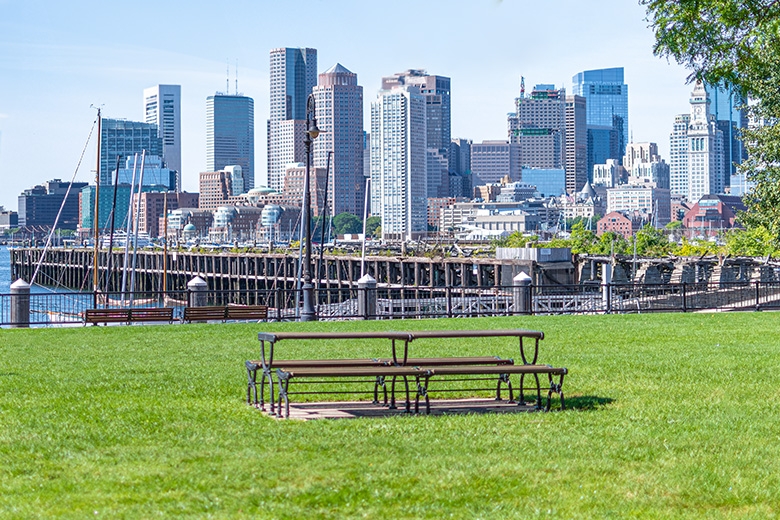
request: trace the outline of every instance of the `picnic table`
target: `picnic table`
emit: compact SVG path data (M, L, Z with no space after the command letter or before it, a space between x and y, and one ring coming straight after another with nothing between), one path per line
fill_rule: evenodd
M416 382L415 411L421 398L425 399L426 411L430 411L428 384L432 376L497 376L497 399L501 398L501 383L507 384L512 401L513 397L509 374L518 374L520 378L520 402L524 402L524 377L534 376L537 408L541 408L541 390L540 375L548 375L548 396L546 409L549 410L552 392L561 396L561 409L564 405L562 386L567 369L537 364L539 353L539 341L544 338L543 332L517 329L493 330L449 330L358 332L299 332L259 333L261 360L246 362L248 377L247 402L264 409L265 382L268 380L270 413L276 414L273 377L275 371L279 390L278 414L289 417L289 383L295 379L332 378L374 378L374 402L378 402L378 389L383 387L385 398L383 404L387 404L386 378L392 379L390 408L395 407L395 382L398 377L403 378L406 389L406 410L410 411L409 377ZM501 337L517 338L521 364L515 364L514 360L491 356L441 357L408 357L411 342L429 339L476 339ZM388 343L389 356L374 358L325 359L276 359L276 345L282 341L301 341L305 340L326 341L357 340L382 340ZM257 371L261 372L259 398L258 402ZM526 352L526 343L533 342L532 353ZM285 401L285 412L281 410L282 401Z

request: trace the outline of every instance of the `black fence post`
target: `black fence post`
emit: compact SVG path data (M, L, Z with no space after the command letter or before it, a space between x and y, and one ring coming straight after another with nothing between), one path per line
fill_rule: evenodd
M450 318L453 316L452 311L452 298L451 289L453 289L449 286L445 286L446 307L447 317Z
M755 310L757 311L761 311L760 300L760 282L758 279L755 283Z
M686 289L687 287L686 282L682 282L682 312L687 312L687 308Z

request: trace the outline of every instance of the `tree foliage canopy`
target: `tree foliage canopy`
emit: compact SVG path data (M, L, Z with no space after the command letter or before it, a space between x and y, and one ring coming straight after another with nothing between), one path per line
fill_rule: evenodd
M712 85L723 85L734 90L743 99L749 100L748 109L754 120L763 124L743 131L742 137L749 157L739 168L757 185L746 199L748 211L741 216L741 221L750 229L764 228L763 232L752 235L754 239L763 237L770 242L766 247L775 250L780 246L780 129L777 125L780 117L780 0L639 0L647 9L648 20L656 36L654 51L657 55L672 58L692 71L689 80L701 80Z

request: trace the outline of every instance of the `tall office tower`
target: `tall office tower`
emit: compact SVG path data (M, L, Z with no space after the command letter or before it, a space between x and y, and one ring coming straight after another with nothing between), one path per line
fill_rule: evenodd
M588 152L588 171L591 175L593 164L604 164L607 159L622 160L628 140L628 86L624 82L624 68L615 68L591 70L578 73L572 78L573 94L585 97L587 104L586 122L588 126L588 140L591 145Z
M132 157L137 153L141 155L145 149L147 155L163 156L163 144L162 139L158 134L158 126L154 124L115 119L109 119L103 118L101 128L101 141L99 181L101 185L113 184L112 172L116 170L117 156L120 156L120 168L124 165L127 158Z
M387 90L381 89L371 107L371 130L370 134L371 160L371 202L372 214L381 217L382 238L388 240L415 240L425 235L427 230L427 196L426 101L418 86L403 85Z
M671 159L670 184L672 193L684 195L691 202L696 202L704 195L722 194L726 186L726 170L723 159L723 132L718 129L714 116L710 111L710 100L702 83L698 80L690 97L690 115L676 117L673 132L670 137ZM687 155L683 161L679 155ZM680 167L685 163L685 168Z
M322 132L314 142L314 167L326 169L328 152L332 152L328 184L327 199L331 216L346 212L362 217L365 193L365 179L363 173L363 88L357 84L357 75L339 64L337 64L318 76L318 83L313 90L316 102L316 113L318 126Z
M450 171L459 174L468 174L471 170L471 148L473 143L472 140L459 138L452 138L451 141L449 167Z
M672 133L670 135L670 189L671 193L687 197L689 184L688 171L688 140L687 136L690 119L690 114L680 114L675 117Z
M176 172L175 191L181 192L181 111L180 107L181 97L181 87L177 85L159 85L152 87L143 90L145 122L156 124L158 128L158 135L162 138L164 163L167 168Z
M461 197L472 198L473 194L472 172L471 161L471 154L472 140L457 138L452 138L450 148L448 170L449 168L450 197Z
M586 116L586 98L576 95L567 95L565 99L565 122L566 126L565 139L565 154L566 188L567 192L572 193L579 192L588 181L587 162L587 139Z
M726 171L726 186L730 184L730 176L737 173L737 165L746 159L747 155L742 142L739 138L740 130L747 127L748 123L747 111L742 108L747 103L731 89L720 86L716 87L705 85L705 89L711 101L711 110L715 118L718 127L723 133L724 147L724 163Z
M281 193L284 187L285 166L291 163L304 162L303 137L306 116L307 100L317 82L317 50L309 48L278 48L270 50L270 117L267 123L267 186Z
M509 177L510 182L520 181L522 174L521 154L519 144L506 141L491 140L471 144L471 157L470 157L474 186L499 183L505 177Z
M449 197L448 165L451 136L451 110L450 91L451 81L449 77L430 75L424 70L411 69L382 79L382 90L389 90L396 86L411 85L419 87L421 94L425 97L426 107L426 147L428 151L428 177L427 198Z
M206 132L206 169L210 172L218 171L229 165L237 165L241 167L243 178L243 190L248 191L254 187L254 103L252 98L237 94L233 95L217 93L213 96L207 97L206 107L207 111Z
M509 141L520 146L520 160L523 167L545 169L564 169L566 164L566 108L565 104L566 94L564 89L557 89L551 84L535 85L529 97L521 91L521 96L515 99L516 111L508 115Z

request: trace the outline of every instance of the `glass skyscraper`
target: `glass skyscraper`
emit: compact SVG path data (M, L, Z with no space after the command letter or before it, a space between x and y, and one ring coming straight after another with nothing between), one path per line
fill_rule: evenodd
M572 77L573 89L573 94L582 96L586 98L586 122L589 134L588 139L589 143L603 143L599 148L599 154L593 147L588 149L588 176L592 175L593 164L603 164L607 158L622 160L628 140L628 85L624 83L624 71L622 67L584 71ZM616 135L618 149L611 152L617 152L614 156L602 157L603 153L608 149L610 137L606 128L612 128Z
M724 155L723 159L726 170L726 182L729 186L730 176L737 173L736 165L741 163L747 156L742 142L739 138L740 129L747 127L747 115L745 110L740 108L747 103L737 94L730 89L705 85L705 89L710 100L710 109L717 123L718 129L722 131L724 143L723 150Z
M312 48L278 48L270 50L270 117L267 122L267 186L279 192L284 190L285 169L288 164L304 161L303 141L308 97L317 83L317 50Z
M124 165L127 158L142 153L145 149L147 155L163 156L163 140L158 134L158 128L156 124L114 119L103 118L101 126L101 137L100 170L98 178L101 185L114 184L110 174L117 168L117 156L120 156L120 168Z
M207 155L206 166L207 171L212 172L222 170L225 166L236 165L241 166L244 183L243 189L247 191L254 187L254 103L252 98L240 95L217 94L207 97L207 126L206 151Z

